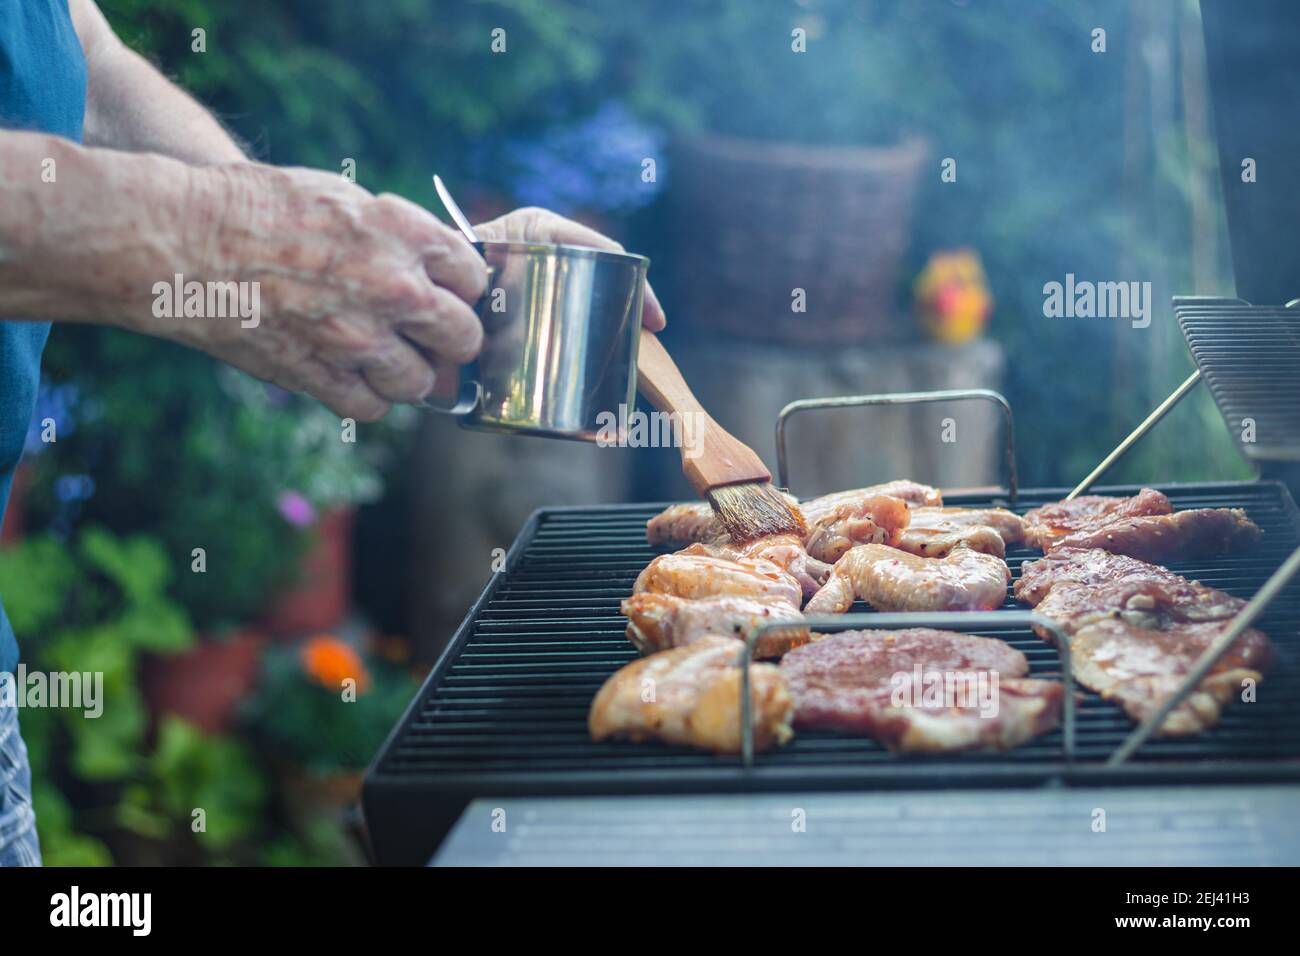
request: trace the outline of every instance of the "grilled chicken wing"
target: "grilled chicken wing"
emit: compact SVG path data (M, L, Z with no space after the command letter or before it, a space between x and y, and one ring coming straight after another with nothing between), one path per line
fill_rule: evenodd
M1224 554L1246 549L1259 541L1263 531L1240 509L1192 509L1165 515L1150 515L1121 518L1095 528L1073 532L1056 539L1051 547L1098 548L1154 562L1197 556Z
M647 540L652 546L660 547L678 546L694 542L707 542L726 537L726 532L709 503L694 502L677 504L670 506L647 522Z
M653 547L681 546L695 542L714 543L727 539L726 531L717 519L711 505L701 502L672 505L647 522L647 539ZM809 508L823 513L847 501L858 502L881 496L888 496L916 506L942 506L941 494L937 489L908 480L896 480L884 484L830 494L813 499L799 507L807 519ZM793 495L783 494L791 505L799 503ZM870 539L865 538L854 543L870 543Z
M1006 597L1010 573L1003 559L959 547L942 558L924 558L882 545L870 544L854 547L837 562L827 583L804 607L807 616L844 613L858 597L881 611L944 611L993 609L1001 605Z
M739 639L707 634L690 644L641 658L612 674L595 697L589 715L589 732L594 741L620 736L635 741L653 739L725 753L738 753L741 748L741 672L736 663L744 645ZM751 710L756 750L785 742L792 736L791 723L794 706L784 678L774 664L756 663L750 665Z
M1212 641L1231 625L1224 621L1177 625L1160 629L1146 629L1122 620L1100 620L1077 629L1070 639L1073 677L1081 684L1098 692L1104 699L1117 701L1134 721L1149 717L1183 680ZM1201 682L1163 721L1158 733L1163 736L1183 736L1197 733L1217 723L1224 706L1240 695L1245 680L1260 681L1271 660L1271 647L1266 636L1252 629L1246 631Z
M1005 557L1006 546L1023 541L1023 519L1008 510L994 508L982 509L915 507L910 510L910 521L897 537L894 547L924 557L942 557L958 546L1000 557Z
M690 599L723 596L740 596L780 602L798 607L802 597L802 589L794 578L772 562L760 559L742 558L733 561L699 553L688 553L662 555L654 559L641 573L634 584L633 593L659 593Z
M626 633L629 640L643 653L651 653L688 644L706 634L726 635L744 639L755 626L789 621L793 626L761 635L755 647L754 656L760 658L779 657L792 647L807 643L810 639L809 630L802 625L803 617L797 608L784 602L727 596L689 600L670 595L643 593L622 601L622 612L629 620Z
M707 543L695 543L678 553L685 554L705 554L729 560L746 558L767 560L788 572L801 586L804 596L809 596L818 591L831 571L831 565L811 557L798 535L786 534L763 537L742 545L732 543L729 539Z
M886 495L858 493L844 493L813 501L803 507L808 530L807 551L815 559L833 564L854 545L873 543L892 544L910 521L909 507L902 499Z
M1035 548L1046 551L1067 535L1095 530L1120 518L1153 515L1169 515L1174 510L1166 495L1152 489L1143 488L1133 497L1084 496L1043 506L1029 511L1024 516L1024 534L1026 543Z
M978 748L1011 749L1057 725L1065 695L1062 683L1024 678L1029 668L1025 655L997 639L922 628L899 631L849 631L827 636L787 654L779 665L794 698L796 727L865 734L898 751L943 752Z
M899 499L911 506L939 507L943 504L941 493L938 489L908 480L896 480L882 484L874 485L858 489L836 492L811 499L800 506L807 518L807 509L828 508L845 499L861 499L883 495Z

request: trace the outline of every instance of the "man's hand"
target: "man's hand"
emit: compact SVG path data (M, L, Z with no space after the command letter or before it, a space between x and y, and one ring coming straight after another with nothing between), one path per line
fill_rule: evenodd
M288 389L308 392L344 416L370 421L383 416L391 402L417 402L434 388L433 361L458 365L476 357L483 332L472 306L486 289L486 264L460 235L420 207L393 195L374 196L338 175L311 170L239 164L192 171L199 197L197 211L182 239L181 260L190 264L185 280L259 283L260 314L256 328L223 319L153 319L142 330L180 341Z
M473 227L479 238L486 241L531 241L553 243L564 243L620 252L625 251L621 245L592 229L544 209L528 207L519 209L486 223ZM665 314L651 286L647 282L642 315L643 325L651 331L658 332L666 326Z

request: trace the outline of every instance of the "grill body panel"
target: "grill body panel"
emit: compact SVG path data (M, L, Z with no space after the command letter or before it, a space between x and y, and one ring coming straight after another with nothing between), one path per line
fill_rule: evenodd
M870 739L826 732L799 732L788 746L758 755L755 767L745 769L738 760L661 744L591 743L585 720L592 697L608 676L638 655L625 638L619 606L640 570L658 553L644 539L644 522L664 505L542 509L531 517L509 553L506 570L496 575L470 612L366 775L363 802L373 850L380 863L424 863L471 797L786 790L831 790L953 786L1023 787L1059 783L1131 783L1300 779L1300 615L1300 588L1292 586L1258 623L1274 641L1277 660L1260 688L1257 703L1229 705L1216 728L1192 739L1151 741L1125 766L1110 769L1102 764L1134 726L1118 707L1087 691L1077 711L1075 762L1062 762L1060 729L1006 754L894 755ZM1171 570L1248 599L1300 541L1297 508L1285 488L1273 481L1161 486L1178 508L1243 507L1266 532L1260 546L1250 553L1171 564ZM1059 677L1057 651L1023 627L971 631L1003 639L1026 654L1034 677ZM1066 488L1023 491L1018 511L1062 498ZM971 507L1006 504L984 495L945 495L946 503ZM1017 548L1006 556L1014 574L1039 552ZM1100 493L1133 494L1133 486L1101 489Z

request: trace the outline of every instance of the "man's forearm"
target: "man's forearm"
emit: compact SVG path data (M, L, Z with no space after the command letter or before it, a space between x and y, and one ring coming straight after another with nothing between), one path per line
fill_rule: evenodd
M154 154L140 155L84 148L54 136L0 130L0 316L107 323L150 332L152 283L196 269L205 235L222 214L219 171L203 170Z
M243 161L245 153L207 110L160 74L152 65L120 42L94 3L89 0L73 0L71 10L87 63L88 80L85 140L89 145L139 152L155 152L200 165Z

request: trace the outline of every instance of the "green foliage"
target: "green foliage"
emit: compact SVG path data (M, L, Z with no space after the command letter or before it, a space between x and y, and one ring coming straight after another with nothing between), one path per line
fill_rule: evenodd
M159 542L143 536L119 537L93 526L80 534L71 548L46 535L28 539L11 550L0 551L0 594L26 652L29 671L103 674L102 713L96 717L67 708L26 708L20 717L32 764L34 801L45 859L51 865L108 865L113 858L106 842L121 828L169 847L188 837L195 808L203 809L205 828L192 838L209 859L218 859L261 824L267 794L263 776L247 746L232 738L207 735L176 717L163 720L150 746L147 710L137 682L141 654L178 652L193 645L193 632L185 611L165 595L173 568ZM73 804L67 793L93 794L89 804Z
M298 557L310 546L315 531L290 524L279 511L278 498L289 491L300 494L320 510L374 499L383 487L378 472L396 437L413 423L414 408L396 412L381 426L368 426L352 444L342 441L340 420L314 400L288 395L178 346L110 330L58 329L46 351L46 380L75 383L79 396L71 409L75 425L34 462L38 473L32 505L34 524L56 523L63 507L53 494L60 474L92 474L97 490L75 515L76 524L98 523L119 532L147 532L160 543L168 561L183 569L168 579L166 594L182 606L203 631L247 623L264 611L271 595L291 583ZM165 607L142 607L141 635L164 641L177 630ZM205 550L207 573L192 573L189 566L195 547Z
M374 660L365 663L369 686L361 686L354 700L345 700L340 688L326 688L313 681L305 671L298 647L279 647L266 652L257 694L249 703L245 713L249 730L272 759L298 766L315 773L358 770L366 767L409 701L415 689L413 680L403 669Z
M118 812L122 824L138 833L158 839L174 839L179 831L187 828L209 853L224 853L259 827L266 800L266 787L260 771L247 747L232 738L208 735L177 717L164 719L143 781L126 789Z
M382 3L344 3L292 0L270 4L257 0L179 0L165 5L147 0L105 0L101 6L119 34L225 117L258 154L279 163L309 165L338 170L345 156L356 159L358 181L369 188L428 197L430 171L464 169L464 143L491 130L536 128L560 108L570 109L597 101L621 24L596 0L486 0L470 3L447 0L386 0ZM510 69L492 69L491 30L505 29ZM191 29L206 29L207 54L191 51Z
M38 634L44 631L63 608L77 572L75 561L61 542L49 536L28 540L18 549L0 550L0 596L4 597L5 610L16 634Z

